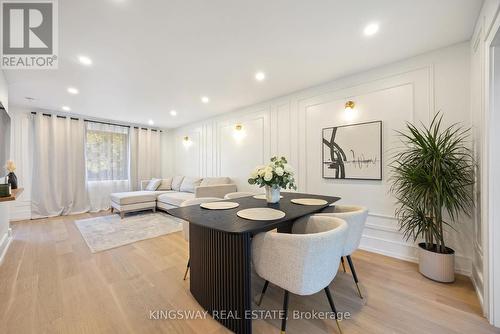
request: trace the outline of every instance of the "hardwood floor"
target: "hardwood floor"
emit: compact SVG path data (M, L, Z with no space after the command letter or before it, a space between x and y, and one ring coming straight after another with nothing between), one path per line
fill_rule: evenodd
M150 310L202 310L189 293L189 280L182 280L188 255L188 247L180 232L93 254L89 250L73 221L100 214L85 214L81 215L13 223L14 239L0 268L0 333L225 333L230 332L210 318L194 320L150 320ZM365 333L500 333L498 329L492 328L481 315L481 309L470 280L460 275L454 284L440 284L426 279L419 274L415 264L359 250L353 257L361 283L361 288L365 298L361 300L358 296L350 274L340 271L331 287L337 310L351 313L351 319L340 321L344 334ZM287 333L338 333L334 320L300 320L288 319ZM310 296L290 296L290 311L329 311L329 305L323 292ZM260 309L267 310L280 310L284 291L270 284ZM280 333L280 320L254 320L254 333ZM254 301L258 299L264 281L254 275L253 280Z

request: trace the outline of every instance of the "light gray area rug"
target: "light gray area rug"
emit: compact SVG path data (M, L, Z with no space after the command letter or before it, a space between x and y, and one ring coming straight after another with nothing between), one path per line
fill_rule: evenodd
M145 213L128 215L123 220L116 214L74 221L76 225L90 249L93 253L110 249L143 240L152 238L182 230L182 220L164 213L157 212L155 213Z

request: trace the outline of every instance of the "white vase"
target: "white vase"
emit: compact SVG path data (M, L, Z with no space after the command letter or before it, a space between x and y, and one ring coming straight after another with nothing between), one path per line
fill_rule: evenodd
M265 186L266 192L266 199L267 203L278 203L280 200L280 188L275 186L271 187L272 186Z

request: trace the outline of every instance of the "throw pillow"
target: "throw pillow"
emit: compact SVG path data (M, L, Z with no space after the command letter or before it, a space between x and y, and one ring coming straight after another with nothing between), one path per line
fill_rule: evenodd
M180 187L180 191L183 192L187 192L194 193L195 191L195 187L196 187L200 185L202 180L201 178L193 177L185 177Z
M172 184L173 178L171 177L167 177L169 178L162 179L162 181L159 187L158 186L158 190L165 191L172 190Z
M162 181L161 179L154 178L150 180L145 190L150 191L156 191L160 185Z
M180 187L184 178L184 176L175 176L173 177L172 186L172 190L176 191L180 191Z

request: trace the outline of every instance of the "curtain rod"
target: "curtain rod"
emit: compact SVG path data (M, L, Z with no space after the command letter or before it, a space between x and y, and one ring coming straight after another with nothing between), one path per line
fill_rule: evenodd
M140 129L144 130L148 130L148 128L141 127L135 126L118 124L114 123L99 121L86 119L82 119L86 122L91 122L101 124L119 126L123 127ZM79 118L72 117L60 115L54 115L58 118L69 118L72 120L79 120ZM52 114L42 113L43 116L47 116L51 118ZM162 132L162 130L152 129L150 130L156 132L158 132L156 131ZM31 112L31 114L35 115L38 113L36 112Z

